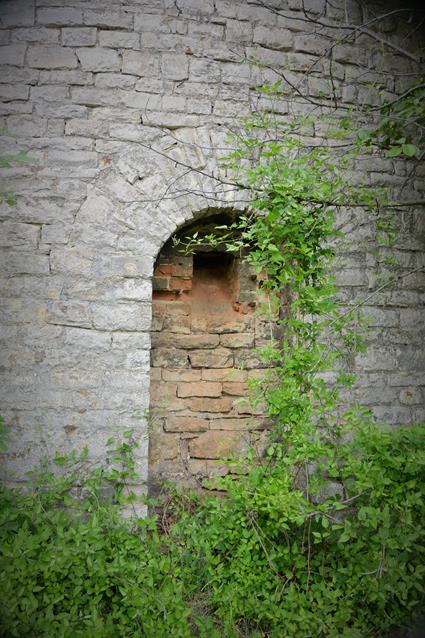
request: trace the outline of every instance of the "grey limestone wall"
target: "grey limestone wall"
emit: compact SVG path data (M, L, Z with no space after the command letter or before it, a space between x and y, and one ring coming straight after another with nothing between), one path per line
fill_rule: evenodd
M16 206L3 199L0 207L1 275L1 410L13 435L2 471L10 481L22 481L26 471L43 454L89 445L92 461L105 459L105 442L112 433L133 427L140 444L137 458L143 486L147 476L151 284L154 261L162 245L179 226L213 208L244 210L247 195L214 178L225 173L217 166L229 128L255 108L268 108L267 100L252 89L256 84L283 76L296 90L276 106L282 118L297 113L333 112L332 99L326 99L331 84L342 107L360 103L374 104L399 92L410 78L421 71L414 53L407 57L399 52L413 46L421 34L407 38L410 17L392 13L386 2L387 19L372 23L367 7L361 17L357 3L289 0L10 0L0 2L0 76L2 156L28 151L31 163L13 163L2 170L1 191L16 195ZM380 416L395 424L425 418L423 336L425 207L419 203L396 211L400 229L396 248L403 276L393 288L378 291L385 266L382 253L373 254L374 230L369 213L355 209L341 212L340 221L346 240L336 275L343 303L370 297L364 311L370 318L369 351L352 362L360 376L353 393ZM424 171L399 160L375 161L368 159L358 161L357 173L371 184L383 184L412 202L424 199ZM306 139L320 144L328 130L319 121L305 130ZM359 30L347 39L347 24L368 19L377 38ZM325 52L337 32L339 39L330 54Z

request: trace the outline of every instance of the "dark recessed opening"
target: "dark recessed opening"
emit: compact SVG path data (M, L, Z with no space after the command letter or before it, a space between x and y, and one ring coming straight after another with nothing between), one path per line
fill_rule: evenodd
M224 252L199 252L194 255L193 268L193 286L192 290L193 308L194 313L208 313L227 312L232 309L232 304L235 298L235 288L237 279L235 275L235 260L233 256Z

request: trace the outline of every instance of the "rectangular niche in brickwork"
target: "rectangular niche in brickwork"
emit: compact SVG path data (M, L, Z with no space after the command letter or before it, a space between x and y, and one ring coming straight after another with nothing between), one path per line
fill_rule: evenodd
M184 254L179 246L168 242L158 256L153 279L153 320L152 327L149 479L151 495L157 495L165 481L170 480L181 485L204 486L206 479L229 473L232 469L222 460L233 454L238 455L252 448L261 449L264 444L267 422L260 407L247 400L249 378L260 378L266 373L254 349L265 337L265 323L257 318L255 313L258 281L255 272L246 262L223 251L200 250L191 255Z

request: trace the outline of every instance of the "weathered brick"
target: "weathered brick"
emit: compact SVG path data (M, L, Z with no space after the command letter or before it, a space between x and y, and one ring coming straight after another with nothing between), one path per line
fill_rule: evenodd
M236 319L226 320L220 316L204 316L198 315L192 317L192 330L195 332L207 332L221 334L245 332L252 326L252 317L246 316L240 316Z
M217 476L224 476L230 473L231 469L228 465L220 464L217 460L203 459L189 459L188 462L189 471L193 474L203 476L209 478Z
M151 400L155 402L158 407L161 407L161 401L166 400L170 397L175 397L177 390L177 384L169 383L162 381L156 382L152 381L150 386Z
M178 384L177 392L177 396L184 398L189 397L220 397L222 389L221 383L213 382L200 381L198 382L187 383L183 382Z
M235 369L236 368L210 369L206 368L202 370L202 379L209 381L220 381L225 382L240 383L245 381L247 377L247 372L243 370Z
M195 350L190 353L190 362L193 368L220 368L231 367L233 364L233 355L230 350L222 348L217 348L211 351L205 350Z
M120 55L116 51L106 48L96 47L94 48L81 48L76 51L79 60L84 71L118 71L120 68Z
M238 396L243 396L247 394L248 388L247 384L242 382L224 382L223 385L223 394Z
M252 430L260 430L265 428L268 424L266 420L257 417L243 418L231 418L214 418L209 421L209 426L211 430L222 430L239 431L243 430L247 431Z
M185 416L166 416L164 423L164 430L171 432L200 432L208 430L209 426L209 420L204 418Z
M187 400L187 404L191 411L198 412L203 413L201 412L223 413L230 412L233 406L233 399L228 397L212 398L204 398L195 398Z
M47 46L29 46L27 54L27 61L29 66L31 67L43 69L72 69L78 67L78 61L74 51L63 47Z
M162 377L165 381L192 382L200 381L201 377L201 370L185 369L178 369L162 368Z
M220 344L225 347L230 348L252 347L254 344L254 333L237 333L235 334L222 334L220 337Z
M239 433L227 431L209 431L202 434L197 438L190 440L189 445L190 456L195 458L218 459L227 457L234 454L238 454L248 448L247 443Z
M164 331L158 335L155 336L153 343L157 346L168 346L178 348L183 348L188 350L197 349L206 349L215 348L219 343L219 339L218 335L181 335Z
M179 455L179 438L176 434L168 433L157 433L150 443L149 455L151 464L154 464L162 460L175 460Z
M179 350L171 348L154 348L152 351L152 365L172 368L185 368L189 367L189 363L187 353L183 350Z

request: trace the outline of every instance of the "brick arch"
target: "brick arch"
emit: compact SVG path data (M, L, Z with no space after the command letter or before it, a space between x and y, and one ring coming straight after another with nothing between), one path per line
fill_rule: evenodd
M213 476L229 474L233 469L223 460L230 455L242 453L252 447L262 447L267 423L261 406L252 406L248 399L248 380L264 375L263 365L253 349L265 339L266 323L256 316L258 277L248 263L221 250L201 246L192 254L185 254L169 240L163 246L157 257L153 280L153 319L152 326L150 423L149 442L149 485L152 496L160 494L165 480L202 489ZM203 226L224 221L216 210L205 213L196 223L190 222L183 225L177 234L183 237L195 229L202 232Z

